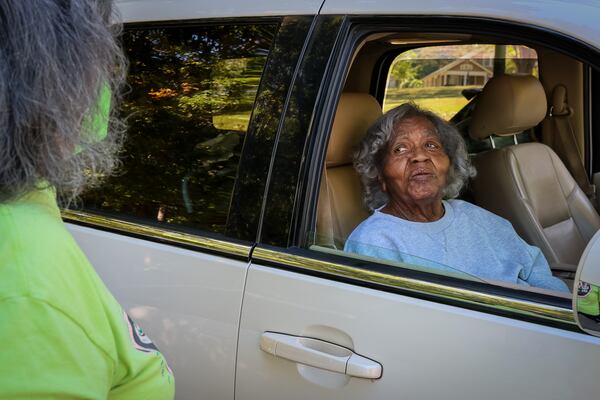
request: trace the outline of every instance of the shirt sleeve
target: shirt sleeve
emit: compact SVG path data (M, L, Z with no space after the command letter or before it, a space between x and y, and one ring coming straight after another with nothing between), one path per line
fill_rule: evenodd
M53 398L70 399L93 398L107 398L111 383L115 364L107 353L90 340L85 331L72 319L62 312L46 302L28 297L16 297L0 300L0 341L2 348L0 355L0 399L24 398L31 399L48 399Z
M527 244L519 238L523 246L526 246L526 250L530 255L532 263L520 271L519 278L521 279L531 286L569 293L570 292L566 284L558 278L553 276L551 270L547 261L541 252L539 248Z

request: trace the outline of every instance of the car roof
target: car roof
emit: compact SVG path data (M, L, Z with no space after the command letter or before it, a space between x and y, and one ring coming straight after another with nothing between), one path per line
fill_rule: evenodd
M228 0L224 1L206 0L116 0L122 22L162 21L213 18L275 16L311 14L317 14L323 0L263 0L255 2L244 0Z
M600 30L598 26L598 19L600 15L600 2L596 0L578 0L574 1L564 0L480 0L476 1L470 0L429 0L409 1L387 0L326 0L321 10L321 14L387 15L417 15L464 16L479 17L518 22L553 30L581 40L600 50Z

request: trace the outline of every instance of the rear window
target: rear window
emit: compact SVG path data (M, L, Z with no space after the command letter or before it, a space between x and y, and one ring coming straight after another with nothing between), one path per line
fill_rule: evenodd
M412 101L424 108L432 111L449 121L470 99L492 76L505 73L538 76L538 64L536 51L526 46L515 45L471 44L422 47L403 52L394 59L388 74L383 106L383 112L387 111L407 101Z

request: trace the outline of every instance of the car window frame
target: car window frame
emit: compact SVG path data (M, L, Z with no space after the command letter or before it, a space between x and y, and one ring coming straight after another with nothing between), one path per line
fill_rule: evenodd
M242 148L231 199L231 204L241 197L246 201L249 197L249 191L257 192L253 204L248 206L260 209L263 203L263 190L252 185L241 185L240 180L240 173L246 173L245 180L251 182L259 182L266 186L268 179L267 174L271 159L272 150L275 145L275 132L279 126L279 121L284 115L283 110L278 114L269 109L257 109L258 100L274 86L281 86L284 93L289 91L295 67L299 60L298 43L302 44L307 40L309 28L315 17L314 15L286 16L244 17L200 19L181 21L157 21L128 23L123 26L125 30L151 29L155 28L221 25L278 24L273 42L267 57L254 102L248 127ZM256 237L259 221L257 214L248 219L238 219L231 223L232 208L230 204L228 211L226 233L220 233L182 226L161 225L147 220L126 215L106 212L92 212L82 209L61 208L61 215L65 222L150 241L246 261L249 259ZM272 55L275 46L281 47L281 51L290 56L289 65L283 64ZM282 26L287 25L297 29L291 32L293 39L280 37ZM262 156L258 158L263 167L257 166L256 157L249 160L248 154L258 154ZM258 142L254 139L261 135L272 139ZM270 76L264 77L270 64L273 70L269 72Z
M373 33L407 31L421 32L472 33L501 38L535 48L542 46L568 55L596 69L600 69L600 51L577 39L547 29L516 22L477 17L457 16L345 16L340 32L340 37L332 51L330 63L321 81L321 90L315 104L312 124L299 151L301 160L294 200L288 203L290 209L289 216L276 221L281 227L282 234L275 240L263 237L253 252L254 259L278 268L288 269L329 279L347 281L362 286L375 287L380 290L401 292L408 287L402 282L392 288L381 284L372 276L356 278L354 262L351 257L339 257L308 250L307 232L315 231L316 211L321 175L335 108L351 65L351 60L357 45L368 35ZM468 284L446 278L440 295L434 274L422 275L418 279L431 284L420 293L411 292L410 296L423 296L431 300L502 315L566 329L578 331L574 324L570 299L515 289L477 282ZM388 278L401 280L404 272L394 271ZM383 265L372 263L371 267L377 270ZM458 299L452 296L453 291L461 292ZM524 301L514 308L511 301ZM495 299L495 305L488 302L489 296ZM266 207L274 197L271 192ZM498 308L498 303L507 306Z

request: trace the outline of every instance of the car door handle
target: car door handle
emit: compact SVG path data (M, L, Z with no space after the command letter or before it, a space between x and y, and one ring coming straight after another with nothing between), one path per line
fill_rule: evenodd
M321 340L312 338L290 335L267 331L262 334L259 347L264 351L277 357L305 365L340 373L359 378L378 379L382 376L382 364L357 354L345 347Z

